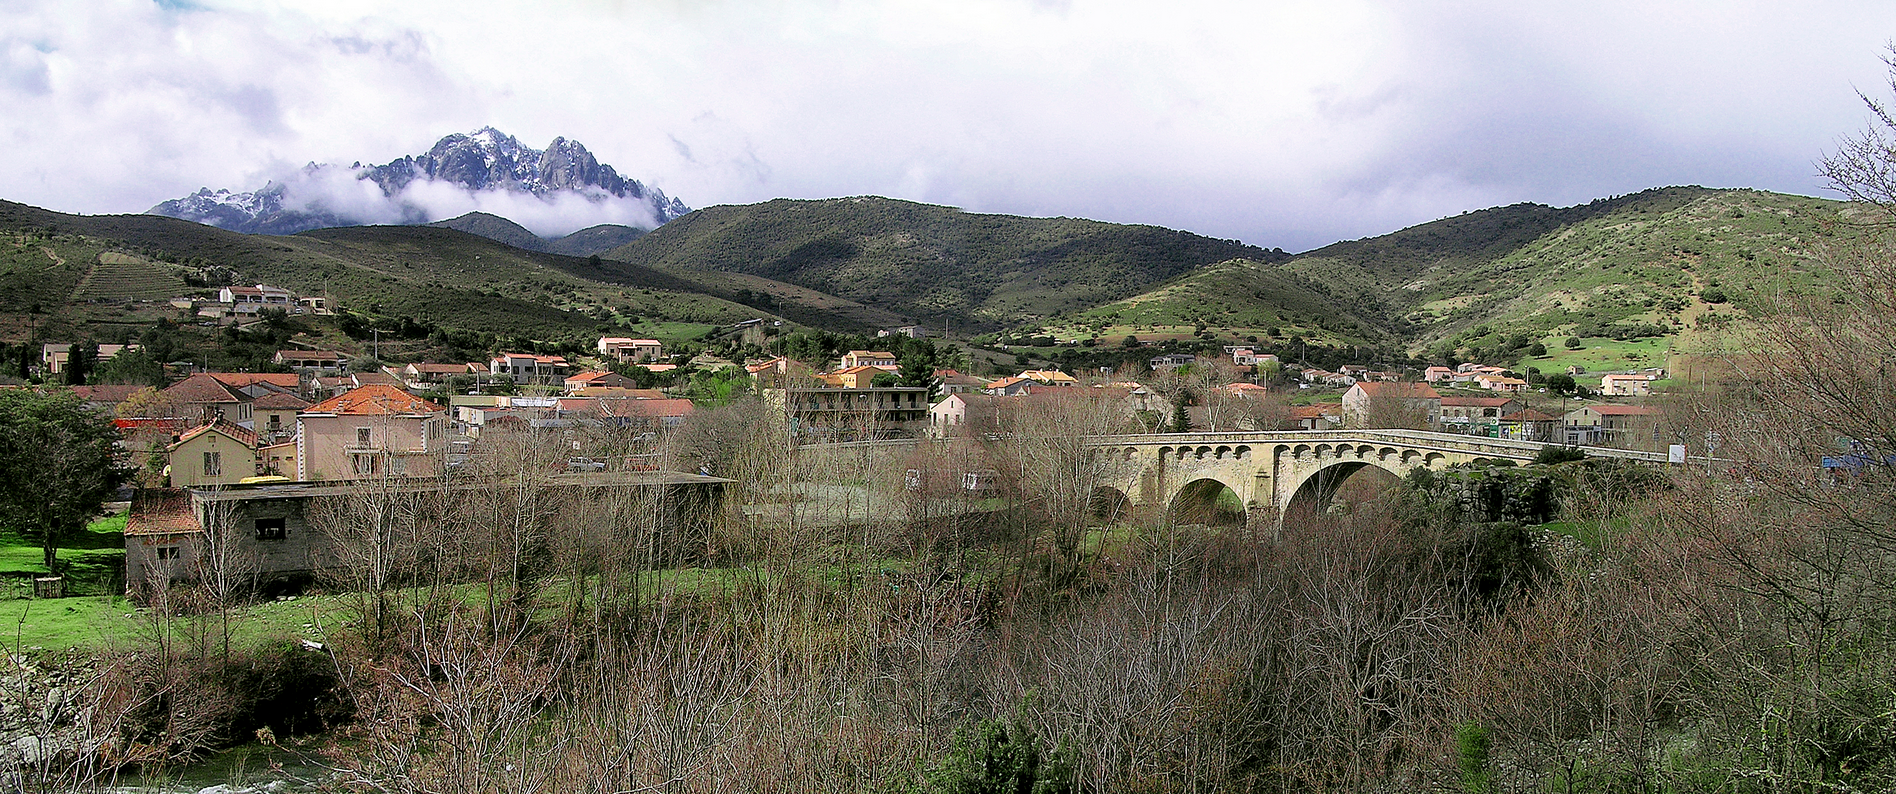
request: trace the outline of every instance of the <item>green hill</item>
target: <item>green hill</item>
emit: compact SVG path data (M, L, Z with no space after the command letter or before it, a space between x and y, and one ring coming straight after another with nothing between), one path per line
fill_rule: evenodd
M1761 294L1779 290L1820 290L1825 287L1810 256L1813 245L1848 231L1842 202L1758 191L1673 186L1566 208L1520 205L1468 213L1375 238L1334 244L1296 257L1286 267L1364 302L1380 302L1393 327L1416 348L1449 343L1469 344L1498 335L1625 336L1641 329L1673 336L1697 328L1708 307L1726 303L1741 311Z
M805 287L935 325L948 321L960 329L985 330L1027 322L1135 295L1205 265L1240 257L1269 262L1286 258L1282 253L1168 229L1064 218L1047 219L965 213L957 209L875 197L819 200L776 200L754 205L714 207L693 212L609 253L605 257L676 273L741 273Z
M1033 332L1061 339L1096 337L1112 343L1130 335L1156 337L1191 335L1201 328L1220 337L1274 336L1283 340L1295 334L1315 341L1354 344L1387 340L1387 331L1375 313L1360 314L1325 285L1275 265L1244 259L1234 259L1200 268L1144 294L1063 315Z
M1828 289L1812 253L1816 245L1851 231L1843 202L1757 191L1674 186L1563 208L1523 204L1466 213L1372 238L1341 242L1296 256L1281 264L1230 262L1195 270L1147 293L1023 327L1021 333L1110 337L1128 333L1190 333L1202 327L1225 339L1267 335L1270 328L1328 342L1396 344L1417 352L1454 350L1498 361L1508 360L1536 341L1557 349L1565 336L1583 336L1589 349L1608 350L1616 341L1660 339L1659 352L1710 347L1733 318L1741 318L1765 294ZM1599 357L1557 352L1542 367L1572 363L1599 366Z
M246 235L164 217L148 215L90 216L67 215L10 202L0 202L0 231L9 245L0 246L0 332L13 336L29 324L69 325L95 319L73 298L102 254L117 251L204 279L222 276L240 283L272 283L305 294L329 296L340 308L393 317L408 316L470 331L548 339L582 336L637 320L719 326L759 314L755 309L700 292L694 284L670 274L626 264L527 251L471 234L448 229L402 226L326 229L293 236ZM156 297L150 280L137 284L142 298ZM38 303L46 318L26 315Z

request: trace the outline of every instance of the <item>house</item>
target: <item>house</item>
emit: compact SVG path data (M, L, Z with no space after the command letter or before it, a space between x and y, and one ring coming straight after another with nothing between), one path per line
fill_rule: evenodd
M270 444L292 437L295 431L297 415L313 404L292 394L270 394L252 400L253 425L261 439L259 444Z
M631 378L609 371L589 371L568 376L563 382L564 392L571 394L583 389L604 387L611 388L636 388L638 384Z
M1260 354L1249 348L1233 348L1230 352L1234 365L1241 366L1276 365L1280 364L1279 357L1273 354Z
M1360 382L1353 385L1342 397L1343 416L1352 427L1406 427L1433 428L1439 426L1442 398L1433 388L1423 383L1387 382Z
M924 427L928 417L928 386L891 386L852 388L814 386L764 390L765 400L783 412L793 435L815 435L842 440L911 435Z
M878 377L892 375L891 371L884 368L868 365L848 367L825 375L825 381L841 388L855 389L866 388L874 385L874 380Z
M252 399L260 398L272 394L297 394L301 389L302 378L294 373L241 373L212 372L206 373L241 396Z
M896 371L899 367L896 356L892 353L884 351L852 350L845 353L841 358L838 370L864 366L878 367L890 371Z
M210 373L196 373L160 391L160 402L164 404L169 418L180 418L192 423L207 423L220 418L246 428L252 424L252 405L248 398L236 392Z
M445 408L387 385L366 385L321 402L297 415L297 480L350 480L385 476L420 477L440 475L446 440Z
M1000 396L1017 396L1025 393L1036 382L1018 377L1005 377L989 383L981 390L986 394Z
M1266 386L1245 382L1234 382L1217 388L1224 393L1234 396L1246 398L1258 398L1268 394L1269 390Z
M1191 365L1196 362L1196 356L1191 354L1166 354L1149 359L1148 363L1151 370L1170 369Z
M393 374L403 382L407 388L419 391L425 391L445 384L454 378L475 375L469 364L435 363L411 363L396 369Z
M1290 406L1285 422L1291 426L1287 429L1308 430L1325 430L1339 427L1341 423L1339 412L1340 406L1333 404L1318 404L1320 405Z
M1629 449L1651 449L1656 447L1661 413L1657 408L1645 406L1613 405L1594 405L1580 408L1566 414L1563 419L1565 442L1570 445L1598 445Z
M1520 411L1524 406L1519 398L1501 397L1472 397L1451 396L1440 398L1440 427L1445 431L1495 437L1498 431L1498 421L1503 416Z
M522 353L501 353L492 358L488 366L493 376L497 378L507 378L518 384L553 385L563 383L570 365L563 357Z
M605 397L593 399L593 405L575 407L597 416L605 426L644 431L664 429L678 426L696 409L689 399L673 398L645 399ZM563 409L566 401L561 400Z
M1659 376L1647 373L1637 374L1612 374L1602 375L1600 393L1605 396L1648 396L1651 392L1651 385Z
M86 402L89 407L110 413L114 413L119 405L123 403L133 395L147 388L145 385L112 385L78 386L71 387L74 394Z
M1519 393L1525 390L1529 384L1524 380L1499 374L1491 374L1486 373L1475 376L1475 381L1480 388L1503 393Z
M346 371L349 361L347 356L337 351L309 350L279 350L271 360L274 364L295 370L308 372L315 375L337 375Z
M214 572L208 543L221 542L261 585L304 579L340 564L346 558L338 544L348 542L322 531L315 517L336 509L348 510L362 490L350 483L311 483L292 488L243 486L216 488L141 489L133 499L124 534L127 590L134 598L146 596L161 583L191 581ZM413 511L385 528L395 534L384 539L396 549L417 548L416 528L441 526L473 511L503 509L541 512L542 529L552 538L575 538L595 529L604 501L634 496L653 525L654 537L702 537L719 508L722 489L731 480L676 472L618 471L556 474L530 486L497 492L490 481L471 478L401 480L377 489L380 497Z
M263 284L252 286L232 286L220 288L218 303L227 305L230 313L241 315L246 314L253 315L266 308L275 308L288 312L297 304L293 296L288 290Z
M1032 381L1048 386L1079 386L1079 381L1071 375L1057 370L1029 370L1021 373L1020 378Z
M985 380L969 375L963 374L953 369L938 369L933 373L937 386L937 393L942 395L979 393L987 385Z
M987 394L951 393L928 410L928 434L934 438L945 438L992 433L998 430L1002 397Z
M167 449L168 467L172 485L181 487L230 485L259 474L258 435L249 429L219 419L187 431Z
M625 363L645 363L655 361L663 357L662 343L654 339L640 339L621 337L602 337L598 340L597 347L599 355Z
M1505 439L1538 442L1552 442L1557 440L1562 418L1531 409L1524 409L1500 417L1497 422L1497 437Z
M1431 384L1450 380L1456 375L1454 370L1444 366L1430 366L1424 372L1424 381Z
M916 339L925 338L929 335L925 327L918 325L907 325L889 329L880 329L877 334L878 338L893 336L904 336Z
M49 374L62 374L69 360L74 345L67 343L44 343L42 347L41 367ZM138 344L98 344L96 352L98 361L104 361L113 358L120 352L138 350Z

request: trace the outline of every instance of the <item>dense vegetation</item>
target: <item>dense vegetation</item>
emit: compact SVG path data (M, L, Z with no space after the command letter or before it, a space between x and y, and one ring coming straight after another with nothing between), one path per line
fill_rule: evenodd
M604 256L673 272L734 272L787 282L896 312L938 327L945 319L961 331L993 329L1129 296L1203 265L1238 257L1275 262L1282 253L1156 227L1119 225L1065 218L1041 219L967 213L955 209L875 197L817 200L777 200L754 205L715 207L696 211Z

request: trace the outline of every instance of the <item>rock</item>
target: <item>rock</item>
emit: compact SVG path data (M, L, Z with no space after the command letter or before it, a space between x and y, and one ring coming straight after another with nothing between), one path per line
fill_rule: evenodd
M31 766L39 764L43 760L41 740L37 736L25 735L15 740L12 745L21 765Z

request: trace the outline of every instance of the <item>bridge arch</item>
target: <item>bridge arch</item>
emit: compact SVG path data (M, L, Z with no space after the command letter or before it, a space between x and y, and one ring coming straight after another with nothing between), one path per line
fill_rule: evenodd
M1244 526L1246 518L1245 506L1234 487L1214 477L1200 477L1187 482L1173 493L1168 503L1166 517L1172 523L1193 523L1217 526Z
M1370 476L1385 480L1390 487L1398 483L1408 470L1395 455L1378 455L1373 447L1364 447L1365 454L1355 459L1340 459L1309 472L1301 481L1295 484L1290 498L1284 506L1285 514L1311 513L1320 514L1327 511L1338 493L1346 483L1364 479L1357 474L1366 470L1374 471Z
M1125 521L1130 515L1132 502L1130 496L1120 489L1106 485L1099 485L1092 489L1088 502L1088 516L1105 524L1113 524Z

